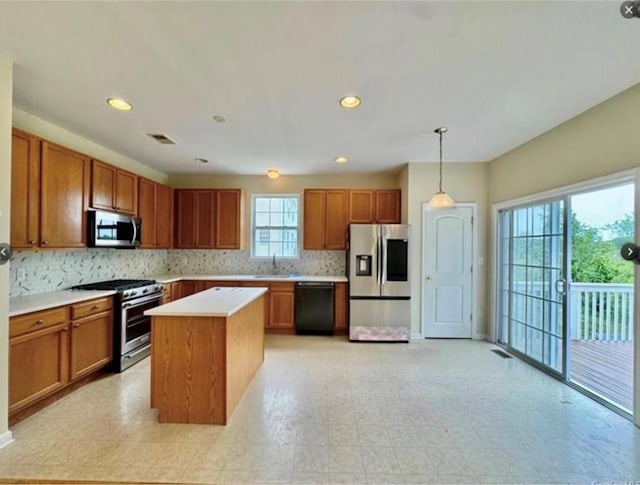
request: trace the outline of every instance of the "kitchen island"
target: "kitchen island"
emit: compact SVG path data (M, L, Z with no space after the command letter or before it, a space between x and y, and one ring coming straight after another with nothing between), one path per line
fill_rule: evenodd
M165 423L226 424L264 358L264 300L265 288L250 288L216 287L149 310L144 313L152 317L151 332L151 407L159 409L159 422Z

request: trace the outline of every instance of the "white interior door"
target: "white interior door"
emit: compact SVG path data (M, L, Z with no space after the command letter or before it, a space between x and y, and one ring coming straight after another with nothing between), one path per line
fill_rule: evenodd
M425 338L472 338L472 256L473 251L472 230L472 219L473 211L471 207L458 207L450 209L428 209L423 212L423 285L422 312L423 330Z

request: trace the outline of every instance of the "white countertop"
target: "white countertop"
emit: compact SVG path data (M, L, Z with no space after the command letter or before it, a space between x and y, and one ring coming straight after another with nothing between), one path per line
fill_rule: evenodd
M16 316L36 311L43 310L108 296L115 294L113 290L104 291L66 290L58 291L11 298L9 300L9 317Z
M184 275L178 275L164 274L150 276L147 278L156 280L159 283L169 283L183 280L224 281L254 281L297 282L301 281L306 282L348 282L347 276L325 276L303 275L298 276L276 275Z
M215 287L145 311L144 315L155 316L178 316L201 317L228 317L244 307L251 302L267 292L267 288L251 288Z

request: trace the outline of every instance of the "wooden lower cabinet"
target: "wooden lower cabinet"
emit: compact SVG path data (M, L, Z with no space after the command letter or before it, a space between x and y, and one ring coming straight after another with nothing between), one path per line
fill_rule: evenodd
M180 297L182 298L194 294L198 292L198 285L201 281L194 281L189 280L185 281L182 281L180 287Z
M294 283L282 283L279 282L270 284L270 315L268 328L274 330L286 331L292 333L295 331L295 319L294 304L295 298Z
M69 384L92 373L108 364L112 360L113 348L112 344L113 328L112 298L108 297L31 313L10 318L9 331L9 414L13 415L62 390Z
M347 327L347 310L348 306L347 283L339 283L341 282L335 284L334 295L334 334L345 334Z
M67 321L11 338L9 342L9 414L14 413L61 389L68 383L69 377L68 323Z

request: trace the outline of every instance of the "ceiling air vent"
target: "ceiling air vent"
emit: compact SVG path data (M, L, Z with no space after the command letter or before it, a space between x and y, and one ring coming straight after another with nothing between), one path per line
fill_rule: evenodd
M163 134L160 134L148 133L148 137L149 136L157 141L158 143L163 144L175 144L175 141L171 140L170 138Z

